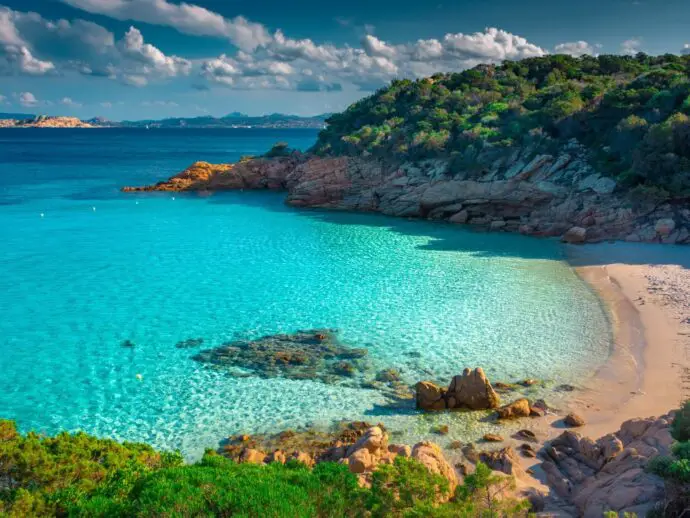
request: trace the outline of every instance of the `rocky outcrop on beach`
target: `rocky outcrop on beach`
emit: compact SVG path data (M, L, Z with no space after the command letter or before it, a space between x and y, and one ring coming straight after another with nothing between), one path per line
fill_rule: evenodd
M188 190L269 189L287 191L287 203L294 206L377 212L395 216L441 220L457 224L467 224L490 231L513 232L539 236L559 236L571 244L614 239L638 242L690 243L690 204L678 202L668 203L629 192L614 180L598 172L589 164L587 150L574 139L551 154L539 153L535 147L509 148L487 145L472 160L478 166L465 170L455 168L450 160L440 159L398 163L393 159L342 156L322 157L298 154L272 159L260 158L222 166L199 163L169 181L152 186L124 190Z
M642 517L664 497L664 484L662 479L646 470L650 461L659 455L668 455L673 441L669 429L672 417L667 415L659 418L635 419L624 422L619 431L594 440L568 430L545 446L541 453L545 459L541 466L546 475L548 485L563 500L574 507L577 515L586 518L599 518L609 511L614 511L620 514L633 512Z
M416 405L418 409L427 410L437 410L463 408L477 410L497 408L501 401L481 368L472 369L466 368L461 375L454 376L450 383L448 389L444 389L428 381L422 381L416 384Z
M70 117L58 116L54 117L46 116L39 116L34 119L19 120L15 119L4 119L0 120L0 128L92 128L97 127L74 117Z
M261 464L273 462L285 462L291 459L295 459L309 466L319 462L338 462L347 465L350 471L358 476L362 484L370 483L371 475L380 465L393 463L398 456L416 459L431 472L443 476L449 483L451 495L462 479L445 457L441 449L437 444L427 441L419 442L413 446L389 443L389 436L383 425L372 425L361 421L341 425L340 429L332 433L309 430L302 432L287 431L268 437L237 436L229 439L227 443L220 448L220 453L239 462Z

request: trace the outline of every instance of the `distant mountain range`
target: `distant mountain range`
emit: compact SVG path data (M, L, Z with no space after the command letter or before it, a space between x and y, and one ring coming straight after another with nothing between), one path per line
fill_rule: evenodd
M275 113L261 116L250 116L237 111L220 118L206 116L191 118L170 118L159 120L148 120L115 122L107 121L98 118L87 121L91 124L124 127L176 128L287 128L325 128L325 120L332 114L323 114L310 117L305 117Z

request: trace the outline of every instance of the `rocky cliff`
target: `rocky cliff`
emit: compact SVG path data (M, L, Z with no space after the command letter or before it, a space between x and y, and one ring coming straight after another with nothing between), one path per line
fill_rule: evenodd
M125 187L124 191L185 191L251 189L287 190L287 203L294 206L377 212L389 215L447 221L458 224L467 224L487 230L513 232L541 236L561 236L568 242L594 242L609 239L637 242L690 243L690 203L687 199L665 202L649 197L636 197L609 177L601 175L588 163L586 150L574 140L551 154L538 153L532 148L504 148L488 147L475 158L476 167L451 173L451 162L442 159L397 163L369 157L320 157L300 154L272 159L259 158L230 165L215 165L199 162L168 181L146 187Z

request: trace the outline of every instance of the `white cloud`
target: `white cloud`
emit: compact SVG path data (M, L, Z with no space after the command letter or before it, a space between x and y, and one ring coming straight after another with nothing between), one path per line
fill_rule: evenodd
M637 38L632 38L624 41L621 45L621 53L629 55L634 55L640 52L640 48L642 44L641 40Z
M175 56L167 56L157 48L149 44L144 43L144 39L142 33L134 27L130 28L121 42L121 47L124 54L134 60L141 62L143 66L157 71L166 76L188 75L191 70L191 62L185 59Z
M685 44L681 51L680 51L682 55L690 55L690 44Z
M36 13L15 11L0 7L0 73L19 73L39 75L54 71L61 73L75 72L79 74L106 77L137 86L145 85L151 80L190 74L192 65L190 61L176 56L167 56L159 49L145 42L142 33L132 26L119 42L114 35L102 26L83 20L48 20Z
M376 56L388 58L393 58L396 54L396 50L392 47L369 33L362 38L362 46L367 55L372 56Z
M81 107L82 105L81 103L77 102L76 102L69 97L65 97L60 100L60 104L64 105L65 106L76 108L77 107Z
M597 53L594 46L585 41L580 40L575 42L568 42L557 45L554 49L555 54L565 54L577 57L588 55L595 56Z
M257 48L253 53L239 52L232 56L226 55L204 61L201 68L202 76L211 82L236 88L260 87L287 88L312 91L317 90L336 90L341 88L341 83L352 83L364 89L377 88L398 77L418 78L439 72L460 71L482 63L495 63L508 59L517 59L546 55L546 51L523 38L495 28L489 28L483 32L471 34L447 34L442 40L430 39L395 46L368 33L362 38L361 48L339 47L329 44L318 45L310 39L291 40L278 30L268 45Z
M31 75L42 75L51 71L55 68L53 63L36 58L28 47L27 44L21 36L15 24L14 16L14 12L4 7L0 7L0 72L9 73L21 73Z
M120 20L130 20L159 25L171 26L182 33L199 36L209 36L226 38L241 49L252 50L270 41L270 35L263 25L251 22L241 16L230 19L225 18L219 14L197 5L185 3L177 4L170 3L166 0L62 0L67 4L91 13L104 15Z
M106 102L101 102L100 105L101 107L109 109L113 107L113 103L108 101L104 101Z
M27 107L36 107L39 103L38 99L30 92L23 92L18 95L19 102L22 106Z

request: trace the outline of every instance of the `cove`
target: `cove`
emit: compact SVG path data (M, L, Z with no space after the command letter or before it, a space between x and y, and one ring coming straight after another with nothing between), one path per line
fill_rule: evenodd
M284 206L282 194L249 192L222 193L211 196L155 194L132 197L104 189L113 182L106 169L88 179L43 179L6 192L21 201L0 206L3 274L0 278L0 351L4 389L0 394L2 416L17 419L21 428L50 432L79 429L116 439L146 441L159 448L178 449L193 458L231 433L253 433L327 424L343 419L381 421L412 436L420 427L417 413L389 406L385 393L363 387L331 385L315 381L235 375L190 359L199 349L217 347L229 341L316 328L338 329L338 339L352 348L367 348L373 371L397 367L405 384L424 379L446 381L466 367L482 366L492 381L516 381L527 377L575 384L607 359L611 333L600 301L566 263L560 243L515 235L474 233L454 226L371 215L294 209ZM198 348L177 348L178 341L204 338ZM128 339L135 347L122 347Z

